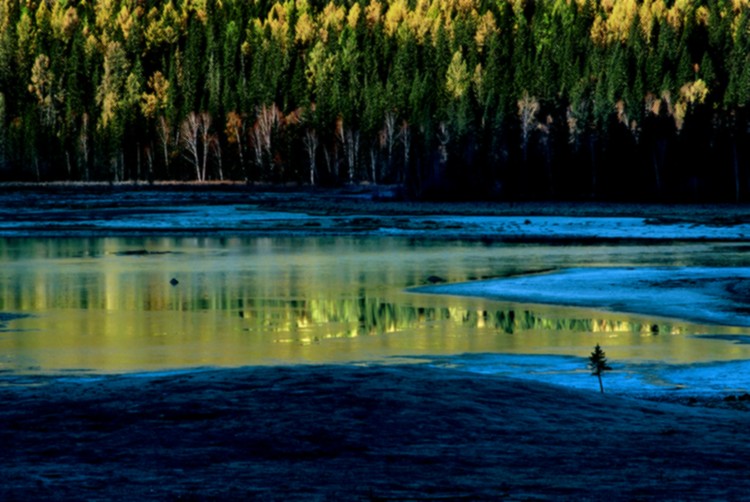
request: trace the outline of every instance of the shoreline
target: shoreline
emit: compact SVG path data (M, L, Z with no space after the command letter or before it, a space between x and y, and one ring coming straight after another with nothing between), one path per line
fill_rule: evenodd
M652 218L654 224L679 220L727 225L750 220L750 203L676 202L672 201L560 199L544 200L481 199L475 200L405 200L398 196L399 187L388 185L347 185L339 187L324 187L293 184L289 185L247 184L243 182L221 181L194 182L188 181L158 181L154 183L110 182L0 182L0 206L15 201L14 197L32 197L36 194L44 194L47 205L66 204L65 197L82 196L86 201L105 206L108 198L122 197L126 206L139 202L127 196L139 193L170 195L187 204L206 199L217 204L233 203L244 204L249 203L282 210L309 210L316 214L359 214L365 206L372 214L388 215L400 214L423 215L445 214L450 215L535 216L580 216L601 217L614 216ZM158 199L149 199L151 204Z
M49 500L92 499L208 500L219 498L255 498L261 500L388 500L423 499L478 500L587 497L593 485L597 487L597 497L678 499L738 498L749 492L750 482L744 474L750 454L746 412L641 400L569 389L538 383L415 366L403 367L307 366L210 370L169 376L125 377L112 376L86 383L47 380L44 384L27 387L0 387L0 434L5 454L0 462L5 478L0 494L6 500L22 499L30 493Z
M607 202L512 202L407 202L382 196L389 188L365 186L325 189L304 187L248 188L243 185L208 184L122 185L71 186L67 185L0 185L0 237L83 237L171 235L264 236L362 236L465 240L481 241L488 244L505 242L565 244L695 242L746 242L750 237L750 205L683 205Z
M409 289L416 293L468 296L503 301L600 309L609 312L630 313L718 326L750 327L750 268L696 267L592 267L550 271L546 273L462 283L425 286Z

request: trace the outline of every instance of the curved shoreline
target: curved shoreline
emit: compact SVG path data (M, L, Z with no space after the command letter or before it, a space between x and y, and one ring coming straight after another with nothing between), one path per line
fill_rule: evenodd
M457 295L529 303L595 308L611 311L656 316L726 326L750 327L750 268L666 267L590 268L567 269L548 273L463 283L418 287L409 291L434 294Z

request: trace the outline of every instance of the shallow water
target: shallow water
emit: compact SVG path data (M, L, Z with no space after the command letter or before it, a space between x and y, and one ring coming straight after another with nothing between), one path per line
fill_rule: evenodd
M277 238L140 237L136 238L0 238L0 370L13 373L162 371L196 367L271 364L431 361L481 371L498 370L520 375L541 374L549 381L569 383L585 374L585 358L595 343L601 343L611 360L648 385L684 385L663 379L659 368L683 369L684 379L700 381L706 374L695 370L723 361L750 361L750 344L737 342L737 335L750 334L748 329L729 326L718 327L662 318L600 311L413 293L405 289L440 281L457 282L574 267L609 266L744 266L748 249L731 244L559 246L424 240L391 237L299 237ZM494 356L551 356L552 366L542 373L528 369L532 359L511 366Z

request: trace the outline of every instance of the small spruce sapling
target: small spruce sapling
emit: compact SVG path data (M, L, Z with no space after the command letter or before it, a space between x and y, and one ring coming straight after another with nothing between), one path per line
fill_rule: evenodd
M592 372L592 375L596 375L598 377L601 393L604 393L604 390L602 380L602 373L612 369L607 363L606 353L601 348L599 344L597 343L589 358L589 368Z

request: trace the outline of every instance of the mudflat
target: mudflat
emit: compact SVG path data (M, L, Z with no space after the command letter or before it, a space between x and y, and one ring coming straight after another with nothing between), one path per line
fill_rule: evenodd
M694 240L743 241L750 236L750 206L742 204L687 204L615 203L588 201L490 201L414 202L400 198L398 190L386 187L362 186L322 189L295 186L281 187L262 187L231 183L158 183L153 185L64 183L60 184L0 184L0 237L38 236L187 235L278 235L395 235L434 239L446 238L545 242L567 240L590 242L647 240L652 241Z
M0 390L1 500L434 500L719 500L738 500L750 494L750 478L746 475L750 454L748 411L632 399L598 392L593 376L591 392L418 365L363 366L304 366L195 371L168 375L110 376L76 378L3 376Z

